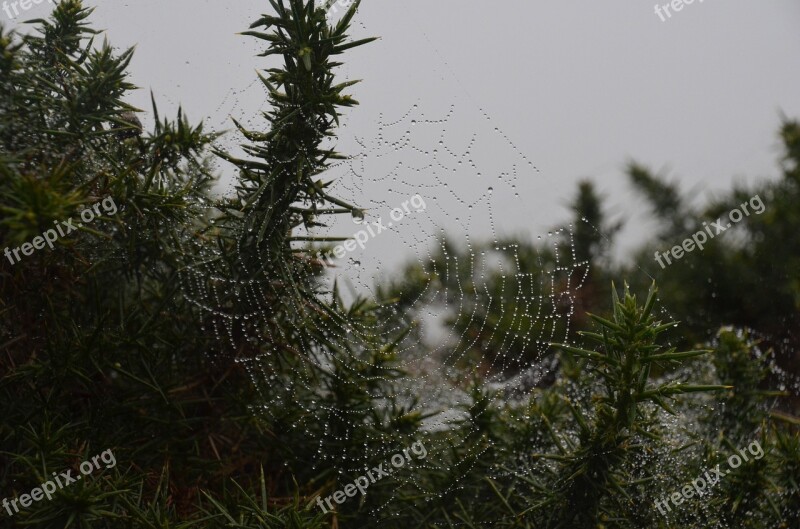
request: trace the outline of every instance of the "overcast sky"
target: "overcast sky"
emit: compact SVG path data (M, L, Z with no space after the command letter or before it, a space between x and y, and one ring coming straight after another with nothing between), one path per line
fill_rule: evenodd
M366 283L375 271L406 256L420 259L443 228L459 237L491 237L510 233L545 234L548 227L566 219L565 206L581 178L592 178L606 197L610 212L630 220L622 242L628 248L647 236L646 215L627 184L622 169L630 158L668 172L699 202L733 183L775 176L780 112L800 118L800 4L795 0L697 0L663 22L654 11L654 1L606 0L399 1L363 0L354 36L380 36L382 40L344 55L343 77L365 80L351 90L362 105L349 110L339 143L342 151L362 156L357 176L342 172L338 193L382 217L417 192L426 199L426 212L403 219L389 234L381 234L356 256L364 268L353 281ZM263 128L264 92L255 81L255 69L264 67L260 41L235 34L271 7L266 0L213 1L209 0L89 1L97 7L93 20L117 47L137 46L130 72L140 89L130 103L148 110L150 88L164 111L174 111L181 103L193 121L204 119L215 130L230 128L230 116ZM43 16L50 7L46 2L27 11L24 18ZM333 227L351 233L360 228L351 223Z

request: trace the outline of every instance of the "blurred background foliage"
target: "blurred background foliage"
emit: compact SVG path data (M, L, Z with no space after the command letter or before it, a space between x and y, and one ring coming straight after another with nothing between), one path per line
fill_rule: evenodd
M62 0L48 20L33 21L38 31L25 36L0 30L0 247L14 247L111 195L120 210L13 265L0 267L0 496L14 498L93 455L112 448L118 464L12 516L0 511L0 526L45 528L482 527L537 528L800 527L800 442L794 386L780 372L796 375L800 302L800 124L785 118L780 134L784 148L779 177L748 188L736 188L700 209L692 208L676 186L638 164L629 165L630 181L663 227L627 266L610 258L621 223L609 220L592 182L582 182L571 204L572 222L554 228L555 243L510 238L466 249L446 239L428 265L412 265L379 287L379 303L360 298L347 306L319 280L325 265L296 244L311 241L301 233L335 215L361 216L359 208L327 193L326 166L343 155L324 147L338 126L339 109L357 104L334 77L341 54L370 40L352 41L346 36L359 1L335 24L312 1L273 0L248 33L281 61L260 76L270 99L263 132L241 128L247 160L212 148L215 136L179 112L174 119L161 117L153 100L154 129L145 132L124 97L133 87L126 72L132 53L98 43L81 0ZM448 410L427 408L403 390L414 376L402 369L398 352L410 347L427 356L417 324L424 313L446 307L455 291L462 309L443 323L464 340L436 353L438 360L469 376L460 415L439 429L426 428L426 421ZM315 503L414 441L423 440L429 455L405 481L392 476L370 486L368 493L324 515ZM653 504L756 439L767 454L730 474L714 493L663 517ZM652 258L757 193L767 209L662 271ZM214 159L235 165L240 176L235 198L212 197ZM488 380L518 374L533 364L550 366L549 372L519 385L513 398ZM475 254L495 261L490 273L476 277ZM214 292L205 305L186 293Z

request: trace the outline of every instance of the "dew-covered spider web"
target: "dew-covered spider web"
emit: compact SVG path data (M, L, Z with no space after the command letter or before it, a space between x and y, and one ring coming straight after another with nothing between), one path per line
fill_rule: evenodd
M566 343L590 273L589 264L577 258L572 225L559 228L548 213L559 192L554 177L544 176L486 112L467 103L454 102L437 113L418 103L395 116L377 115L369 134L349 137L346 121L337 150L351 154L348 159L332 163L321 176L332 183L329 192L362 209L365 216L338 215L311 229L297 228L293 245L298 259L314 263L316 296L347 311L354 307L375 306L370 319L332 316L297 294L291 270L280 271L269 253L260 256L260 262L274 273L267 279L236 280L236 264L221 265L215 255L185 268L181 283L186 297L208 314L207 332L215 332L223 349L229 344L262 398L251 409L280 425L284 411L296 403L313 402L306 417L283 425L294 434L315 439L317 454L303 462L315 473L337 472L344 482L368 471L367 461L387 460L398 451L379 433L357 437L365 419L363 410L339 405L333 396L356 390L349 375L356 372L368 382L369 405L424 416L423 432L438 434L426 440L427 458L414 464L435 468L438 457L476 431L463 430L474 410L473 381L480 379L488 400L485 411L506 406L523 406L534 387L551 382L556 363L550 343ZM528 454L506 454L506 464L496 467L488 477L524 477L541 470ZM471 465L493 446L489 442L466 456L460 478L441 488L421 491L429 497L444 496L469 485ZM682 410L682 422L695 421L712 405L699 399ZM404 468L390 475L396 485L418 486L413 468ZM673 426L672 446L690 441L677 418L662 416L664 422ZM291 377L275 367L280 354L300 359ZM390 516L395 507L390 499L369 513L379 519ZM230 295L250 308L245 314L224 310ZM380 351L396 341L396 363L383 363ZM670 460L666 451L639 462L642 466ZM685 370L670 375L677 380L698 378ZM588 401L592 387L574 395L575 401ZM242 350L242 337L251 343L254 355ZM351 451L354 440L363 441L363 450ZM295 317L318 310L318 317ZM292 341L304 344L296 349L285 346ZM664 320L676 319L662 309ZM286 328L285 321L296 321L295 327ZM784 375L785 385L798 386Z
M377 116L372 134L351 139L349 159L333 163L323 176L334 182L331 192L364 210L364 219L340 215L326 225L297 233L309 237L354 240L325 243L294 242L298 255L317 259L324 267L319 279L319 296L331 302L335 292L345 306L362 303L379 306L380 317L369 322L323 317L314 320L319 328L293 329L299 335L323 336L328 345L308 340L306 350L289 352L331 373L331 354L353 354L352 364L380 375L383 366L367 362L368 351L346 347L352 344L380 347L410 328L397 349L397 364L384 368L394 394L385 395L387 403L427 416L423 430L444 432L463 421L472 379L478 374L491 385L493 400L508 401L520 397L550 374L554 359L545 355L551 342L565 342L577 297L588 273L588 263L576 260L569 228L532 235L529 229L554 223L551 219L537 218L537 211L548 199L538 187L547 183L533 163L480 109L452 104L439 114L416 104L397 116ZM278 318L274 301L281 300L287 313L307 310L284 281L253 280L238 281L230 277L233 267L223 266L210 254L208 260L185 268L182 284L187 298L208 313L209 328L223 344L239 344L241 336L250 336L254 347L265 340L278 345L284 340L270 332L286 332L269 322ZM282 380L268 353L240 358L264 401L252 404L256 412L274 416L301 394L325 394L312 370L303 369L290 381ZM364 472L363 461L390 457L394 452L374 440L366 440L363 458L344 452L331 454L329 446L347 442L333 426L319 440L319 457L306 462L317 471L332 467L349 476ZM333 424L350 421L346 411L321 399L309 420L316 421L321 411ZM543 254L521 253L514 237L523 234L540 244ZM232 295L253 309L246 315L225 312L225 297ZM430 456L419 464L432 464L444 446L426 446ZM397 472L391 478L413 481L414 472ZM311 432L302 421L289 425L299 432ZM449 489L427 492L447 495L458 482ZM396 369L410 375L396 380ZM338 244L340 257L330 250Z

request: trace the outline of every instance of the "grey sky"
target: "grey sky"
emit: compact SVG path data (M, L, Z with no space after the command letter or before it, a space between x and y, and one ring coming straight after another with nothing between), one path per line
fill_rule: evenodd
M377 270L403 255L420 258L441 228L479 237L524 232L536 236L565 218L564 204L574 195L578 178L591 177L607 197L611 212L631 220L622 242L627 248L646 237L643 208L637 206L621 169L631 157L657 169L663 167L700 201L735 181L775 175L779 111L800 118L800 4L793 0L697 0L663 23L654 12L654 3L626 0L478 1L363 0L355 36L380 36L382 40L347 54L341 75L365 80L351 91L363 105L349 110L339 145L344 152L363 152L354 138L375 142L381 113L385 122L398 120L417 103L407 121L385 129L387 141L399 140L408 129L411 144L397 152L372 145L365 161L363 181L343 178L338 193L386 218L388 211L419 191L428 201L427 217L406 218L393 234L378 236L358 258L365 268L353 281L367 283ZM264 92L254 81L256 68L265 67L257 40L236 35L270 7L266 0L211 1L207 0L96 1L95 26L105 29L115 47L138 46L132 65L133 81L142 88L130 102L148 111L150 87L163 111L174 112L180 102L193 121L206 118L213 129L230 128L229 115L256 127L264 125L257 112L264 109ZM474 167L458 166L445 150L460 153L475 135ZM427 158L411 147L439 155L440 168L414 171ZM440 119L454 106L448 124L423 125L424 119ZM41 17L49 8L46 3L30 9L25 18ZM359 229L353 223L334 226L335 231ZM406 162L398 172L390 174L397 161ZM538 170L527 166L523 154ZM420 122L412 130L410 118ZM510 174L517 165L516 181Z

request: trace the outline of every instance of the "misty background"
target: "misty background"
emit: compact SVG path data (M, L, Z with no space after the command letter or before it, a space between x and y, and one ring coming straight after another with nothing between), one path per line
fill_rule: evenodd
M368 219L389 218L389 211L418 192L426 200L426 212L414 213L346 257L348 266L340 268L355 289L369 288L375 278L411 259L423 260L445 232L464 244L508 235L547 236L547 229L568 219L567 204L576 193L578 180L589 177L596 183L611 217L628 221L618 240L618 257L647 239L650 228L647 210L628 184L623 167L634 159L675 179L698 204L736 183L776 176L777 132L781 115L800 117L799 3L790 0L693 2L664 23L654 12L654 3L613 0L603 2L575 1L432 2L364 0L356 19L354 38L380 36L380 40L345 55L340 80L363 79L348 91L362 104L347 111L337 144L341 152L357 156L353 162L333 169L338 195L368 209ZM263 51L259 40L237 34L271 8L266 0L238 0L233 4L204 0L97 1L93 19L117 48L137 47L130 69L139 90L129 103L147 112L141 116L146 128L152 124L151 89L163 115L173 115L181 104L193 123L205 118L210 130L232 130L231 116L253 128L264 128L265 93L254 72L271 64L255 55ZM321 234L348 237L361 228L345 218ZM229 192L234 172L220 162L220 192ZM25 12L18 20L45 16L51 8L46 2ZM231 131L218 142L233 151L241 138Z

